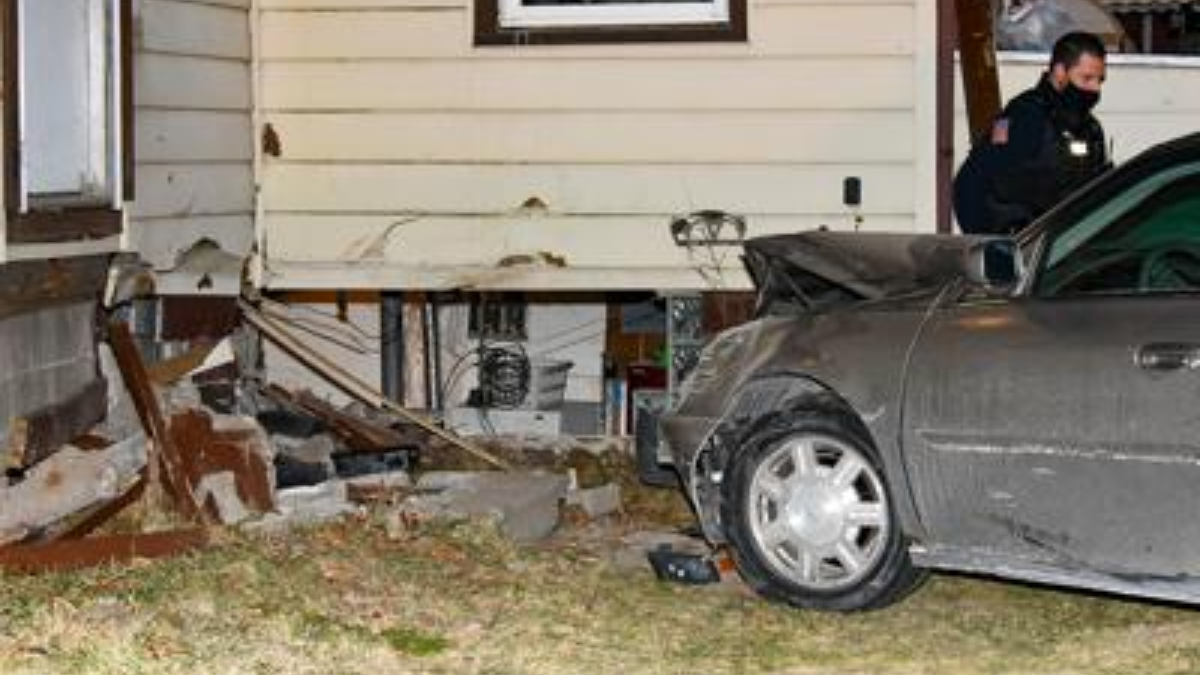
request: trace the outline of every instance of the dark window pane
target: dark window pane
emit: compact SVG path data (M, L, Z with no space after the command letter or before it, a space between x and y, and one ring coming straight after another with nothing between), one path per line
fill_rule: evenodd
M1193 175L1175 181L1162 188L1079 244L1067 255L1044 270L1038 285L1042 294L1057 296L1087 294L1181 292L1200 291L1200 176Z

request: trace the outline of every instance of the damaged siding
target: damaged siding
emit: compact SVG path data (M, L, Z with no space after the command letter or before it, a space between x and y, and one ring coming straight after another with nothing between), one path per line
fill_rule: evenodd
M379 287L693 288L707 286L694 257L673 245L667 227L671 216L706 208L746 214L752 235L816 227L852 228L855 218L842 203L842 180L850 175L863 179L863 229L912 230L917 209L917 23L923 0L862 0L854 2L751 0L749 43L474 48L468 0L270 0L259 2L260 115L279 141L262 159L263 221L269 286ZM727 256L723 284L745 284L736 255Z
M140 0L136 25L136 198L131 212L130 245L158 267L171 267L176 254L203 236L215 240L226 250L242 254L249 250L253 235L253 195L249 11L251 0Z

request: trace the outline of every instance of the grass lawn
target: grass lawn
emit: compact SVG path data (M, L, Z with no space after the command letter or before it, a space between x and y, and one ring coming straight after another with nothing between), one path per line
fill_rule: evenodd
M531 548L515 548L484 525L426 527L400 539L389 538L380 522L369 519L266 538L228 535L213 549L178 559L66 574L0 578L0 673L316 673L523 673L719 674L724 673L1200 673L1200 614L1192 610L939 575L901 606L874 614L826 615L774 606L747 595L735 585L693 588L658 583L649 572L617 567L604 552L605 544L568 536Z

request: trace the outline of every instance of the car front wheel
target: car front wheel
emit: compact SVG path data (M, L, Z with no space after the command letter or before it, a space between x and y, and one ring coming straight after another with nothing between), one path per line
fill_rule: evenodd
M842 410L826 408L778 414L754 427L726 475L723 519L740 573L755 590L766 597L804 608L845 611L880 608L899 600L923 580L923 572L912 567L893 511L891 498L874 448L854 416Z

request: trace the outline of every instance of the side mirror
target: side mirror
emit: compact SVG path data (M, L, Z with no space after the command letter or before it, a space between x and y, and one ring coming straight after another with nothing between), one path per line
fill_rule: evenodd
M1012 239L1004 238L985 239L970 249L964 261L965 265L964 273L967 279L974 284L996 291L1006 291L1011 289L1017 284L1021 277L1022 260L1019 248Z

